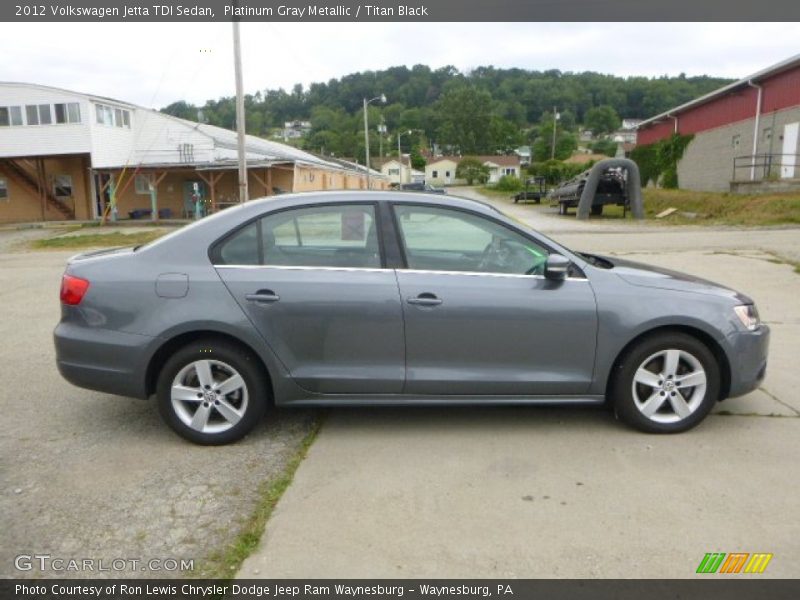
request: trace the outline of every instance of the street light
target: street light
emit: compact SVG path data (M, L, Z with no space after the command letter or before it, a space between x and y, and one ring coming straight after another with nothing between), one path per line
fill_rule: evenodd
M370 163L369 140L369 133L367 109L369 104L375 101L380 100L381 103L385 104L387 100L385 94L382 94L369 100L366 98L363 99L364 125L365 147L365 157L366 161L365 163L366 169L367 189L370 190Z

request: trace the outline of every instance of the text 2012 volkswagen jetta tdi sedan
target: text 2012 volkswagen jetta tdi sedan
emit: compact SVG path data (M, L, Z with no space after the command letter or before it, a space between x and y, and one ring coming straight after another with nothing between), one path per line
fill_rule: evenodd
M286 406L337 405L598 403L609 400L620 419L646 432L679 432L698 424L718 400L752 391L765 375L769 334L749 297L705 281L621 260L576 253L475 201L419 194L370 192L329 192L264 199L223 211L145 246L84 254L69 261L61 287L62 318L54 333L58 367L65 378L78 386L141 399L156 393L163 418L179 434L197 443L216 444L240 439L260 420L269 402Z

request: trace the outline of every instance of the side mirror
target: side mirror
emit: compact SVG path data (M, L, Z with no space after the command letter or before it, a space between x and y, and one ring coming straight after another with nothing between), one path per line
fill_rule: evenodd
M550 254L547 259L545 267L545 278L553 280L562 280L566 279L568 270L570 264L570 260L562 255L558 254Z

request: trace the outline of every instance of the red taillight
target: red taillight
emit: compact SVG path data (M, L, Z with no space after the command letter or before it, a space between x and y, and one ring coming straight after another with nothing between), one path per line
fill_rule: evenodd
M64 273L62 280L60 295L61 302L68 305L78 305L82 300L90 285L90 281Z

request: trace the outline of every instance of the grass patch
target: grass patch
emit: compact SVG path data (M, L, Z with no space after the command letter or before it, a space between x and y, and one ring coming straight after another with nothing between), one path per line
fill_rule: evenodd
M490 186L485 185L483 186L476 186L474 189L479 193L488 197L498 199L502 199L511 200L516 193L517 192L503 191L497 190Z
M283 472L273 479L262 484L259 489L259 501L254 511L244 523L236 539L222 551L211 556L207 565L198 572L198 577L229 580L233 578L246 558L256 549L270 517L277 503L293 480L296 471L306 456L322 425L322 420L318 417L311 430L304 438Z
M664 210L673 207L678 209L677 213L655 221L668 224L724 225L755 226L800 225L800 193L792 193L751 195L645 188L643 192L644 205L647 218L651 219ZM622 209L618 207L606 207L610 217L617 212L621 215ZM696 213L694 218L679 213Z
M105 247L134 246L150 242L166 234L167 231L158 230L154 231L145 231L128 234L117 232L102 234L93 234L60 236L32 241L33 249L75 249Z

